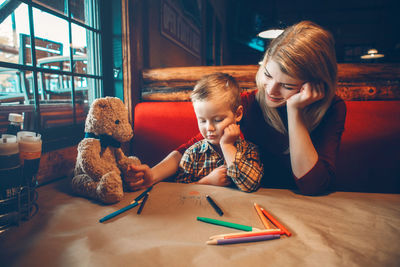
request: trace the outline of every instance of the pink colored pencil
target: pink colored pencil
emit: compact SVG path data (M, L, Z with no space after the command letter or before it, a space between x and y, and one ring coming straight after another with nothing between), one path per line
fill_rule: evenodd
M273 224L284 232L288 237L291 236L291 233L281 224L268 213L264 208L260 208L261 210L264 214Z

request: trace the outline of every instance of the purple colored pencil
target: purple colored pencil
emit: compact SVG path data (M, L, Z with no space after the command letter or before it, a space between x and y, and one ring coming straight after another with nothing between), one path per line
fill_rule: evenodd
M241 238L221 239L216 239L208 241L207 240L207 244L214 245L234 244L239 243L252 242L263 241L267 240L276 239L280 238L280 235L261 235L261 236L241 237Z

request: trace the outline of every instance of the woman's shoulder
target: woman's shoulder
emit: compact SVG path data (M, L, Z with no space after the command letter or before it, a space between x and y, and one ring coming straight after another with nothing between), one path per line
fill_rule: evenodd
M341 128L344 124L346 116L346 105L344 100L338 96L336 95L332 100L331 104L326 113L324 116L323 121L324 121L329 124L334 123L340 125Z
M336 95L335 96L332 101L330 108L330 110L336 112L334 113L346 114L346 106L345 102L340 96Z
M241 95L241 100L244 101L251 101L251 102L255 100L255 98L257 91L256 89L252 90L247 90L242 92Z
M256 101L256 98L257 90L245 90L247 91L243 91L241 95L241 101L243 106L245 110L249 109Z

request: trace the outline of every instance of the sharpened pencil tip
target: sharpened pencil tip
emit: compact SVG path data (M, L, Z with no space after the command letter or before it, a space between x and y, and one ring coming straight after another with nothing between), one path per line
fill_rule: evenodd
M217 244L217 240L210 240L205 242L207 243L205 244L210 245L216 245Z

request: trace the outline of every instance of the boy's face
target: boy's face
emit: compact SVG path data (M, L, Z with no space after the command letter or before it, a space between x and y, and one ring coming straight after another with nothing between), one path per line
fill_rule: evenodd
M236 112L232 111L229 104L225 101L219 101L215 99L210 100L198 101L193 102L194 110L196 114L199 130L204 138L209 142L215 145L219 145L220 140L224 133L224 129L231 124L235 124L241 120L242 114L242 107L240 106Z

